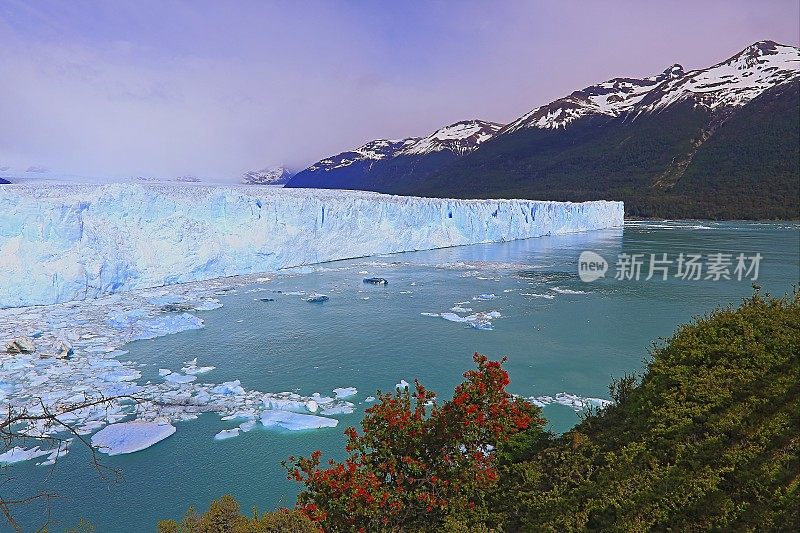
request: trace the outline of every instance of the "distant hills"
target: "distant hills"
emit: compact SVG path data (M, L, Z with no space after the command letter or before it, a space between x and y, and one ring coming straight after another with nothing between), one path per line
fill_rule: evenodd
M244 173L242 177L242 183L252 185L284 185L293 177L295 173L284 167L273 167L255 171L249 171Z
M290 179L286 186L372 190L397 194L464 198L523 198L579 201L597 199L624 200L628 216L769 219L800 219L800 49L768 41L759 41L717 65L687 72L677 64L648 79L617 78L579 90L528 112L506 126L474 119L447 126L424 138L373 141L361 147L322 160Z

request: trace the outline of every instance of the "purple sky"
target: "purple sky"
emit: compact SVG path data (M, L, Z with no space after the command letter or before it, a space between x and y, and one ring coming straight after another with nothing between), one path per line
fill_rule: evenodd
M0 5L0 165L19 170L36 164L69 173L100 176L149 175L238 176L243 171L278 164L300 167L375 138L425 135L445 124L470 117L507 122L533 108L588 85L616 76L648 77L677 61L688 69L709 66L764 38L797 45L800 38L798 1L546 1L347 2L91 1L4 0Z

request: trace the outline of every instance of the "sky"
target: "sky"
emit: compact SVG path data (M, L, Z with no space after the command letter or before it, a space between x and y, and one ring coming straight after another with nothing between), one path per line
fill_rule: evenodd
M705 67L726 59L757 40L770 39L786 44L800 45L800 4L797 0L725 1L467 1L178 1L174 0L100 1L0 0L0 171L21 172L34 165L65 173L113 178L138 175L164 177L187 175L236 179L245 171L281 164L298 170L320 159L377 139L426 135L447 124L473 117L506 123L532 109L588 85L617 76L650 77L676 62L688 69Z

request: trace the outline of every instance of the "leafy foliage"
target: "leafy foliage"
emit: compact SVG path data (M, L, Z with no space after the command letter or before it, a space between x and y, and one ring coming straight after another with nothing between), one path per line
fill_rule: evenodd
M438 406L434 394L417 382L414 394L405 389L392 394L379 394L379 403L367 410L360 435L355 428L348 428L347 459L341 463L331 460L326 467L321 466L320 453L316 452L309 458L289 458L288 475L306 486L298 497L298 506L327 531L345 531L424 530L466 527L483 523L490 511L486 497L498 481L494 449L502 446L513 436L522 432L539 435L544 422L537 407L511 395L505 390L510 380L500 361L492 361L476 353L473 358L478 368L464 373L466 380L455 389L453 399Z
M231 495L226 495L221 498L212 502L207 512L201 515L197 515L194 509L190 508L181 524L174 520L162 520L158 525L158 533L319 533L319 528L299 511L285 510L270 512L260 515L254 510L251 518L241 515L239 503Z
M553 441L528 448L529 458L501 465L501 482L494 496L495 521L505 529L544 531L586 529L639 531L654 530L780 531L800 528L800 299L797 293L790 300L752 297L737 310L721 309L691 325L684 326L664 344L656 348L642 383L633 389L629 378L621 380L616 387L619 403L589 417L571 431Z

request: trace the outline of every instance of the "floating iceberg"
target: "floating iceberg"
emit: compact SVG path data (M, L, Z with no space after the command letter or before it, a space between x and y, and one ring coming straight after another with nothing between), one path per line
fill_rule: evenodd
M16 446L10 449L0 455L0 465L5 464L11 464L30 460L34 458L51 454L54 450L41 450L39 446L28 449Z
M214 438L216 440L224 440L232 438L238 436L242 428L237 427L237 428L222 430L215 435Z
M287 430L294 431L310 429L317 429L329 427L332 428L338 426L338 420L330 418L307 414L302 414L281 410L265 410L261 416L261 422L266 427L279 427Z
M356 191L251 188L234 186L184 186L131 183L99 185L6 185L0 188L0 269L4 274L0 289L0 307L39 305L96 297L103 294L236 275L253 274L347 258L480 243L494 242L622 226L623 203L603 201L580 203L515 200L457 200L390 196ZM217 304L209 301L194 308L208 308Z
M357 395L357 389L354 387L344 387L340 388L336 388L332 391L336 396L337 399L343 399L351 397Z
M98 447L99 451L111 455L115 455L131 453L145 449L170 436L175 433L176 429L173 425L166 423L133 421L129 422L112 424L107 426L92 436L91 441L92 445Z
M215 394L228 395L239 395L244 394L244 390L239 379L232 381L223 383L212 388L211 392Z
M540 407L550 404L557 404L569 407L578 412L588 408L604 408L614 403L613 401L601 398L585 397L580 396L564 392L560 392L554 396L547 396L529 397L527 400Z
M448 321L460 323L464 323L473 328L481 330L493 330L493 320L502 316L498 311L490 311L488 312L478 312L464 317L452 312L434 313L420 313L425 316L436 317L440 317Z

